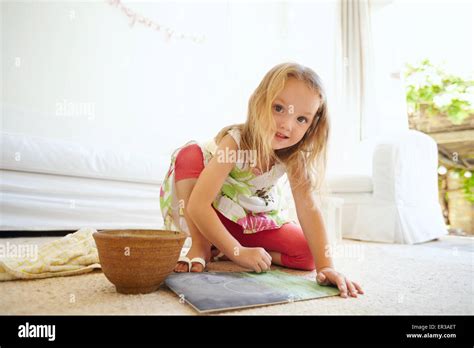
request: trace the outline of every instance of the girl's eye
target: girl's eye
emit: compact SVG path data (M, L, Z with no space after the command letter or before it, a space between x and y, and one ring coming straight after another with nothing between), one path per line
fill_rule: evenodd
M275 111L280 113L281 112L283 111L283 107L281 105L277 104L274 106Z
M298 122L301 123L307 123L308 121L308 119L306 117L302 116L301 116L297 118Z

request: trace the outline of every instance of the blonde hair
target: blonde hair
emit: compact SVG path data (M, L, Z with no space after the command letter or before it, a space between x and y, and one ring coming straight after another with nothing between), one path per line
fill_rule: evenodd
M320 77L311 69L296 63L283 63L272 68L265 76L250 98L249 102L247 119L244 124L236 124L223 128L215 138L217 144L231 128L239 128L241 132L241 149L256 150L258 156L257 165L265 171L269 170L270 163L283 163L286 167L287 175L296 179L297 186L304 185L307 189L319 191L324 180L325 169L327 160L327 144L329 136L329 124L327 103L325 91ZM272 140L276 131L276 126L272 112L272 104L285 85L289 78L295 78L303 82L318 94L321 100L319 107L310 125L302 139L296 144L288 148L276 150L272 150Z

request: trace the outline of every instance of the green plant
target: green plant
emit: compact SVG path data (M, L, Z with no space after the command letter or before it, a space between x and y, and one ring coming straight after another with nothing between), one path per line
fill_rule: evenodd
M439 67L434 66L427 58L420 63L415 65L406 64L406 68L404 73L406 84L406 95L407 103L411 113L418 113L422 110L427 116L442 115L446 115L455 124L459 124L465 119L474 113L474 80L470 79L464 79L458 76L449 74Z
M462 181L465 197L470 203L474 204L474 177L470 171L464 170L459 170L461 169L457 170L463 179L463 181ZM466 178L465 174L467 171L469 174Z
M458 176L456 177L460 178L460 181L464 194L465 199L472 204L474 204L474 176L473 176L471 171L470 170L455 168L451 170ZM449 192L445 192L445 199L448 200L448 198Z

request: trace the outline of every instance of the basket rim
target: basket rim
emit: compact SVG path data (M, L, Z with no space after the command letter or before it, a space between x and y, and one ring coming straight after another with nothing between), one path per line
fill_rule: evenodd
M141 229L111 229L109 230L99 230L93 233L94 238L107 239L157 239L178 240L185 239L187 236L185 232L179 231L166 230L156 229L149 230Z

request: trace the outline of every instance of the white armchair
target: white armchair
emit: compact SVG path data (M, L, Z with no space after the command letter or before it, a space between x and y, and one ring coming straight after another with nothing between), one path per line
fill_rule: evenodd
M380 242L410 244L419 243L435 239L447 233L438 198L437 167L437 147L435 141L426 134L412 130L394 134L378 141L374 147L372 167L372 176L357 175L332 176L328 180L331 196L344 199L341 217L342 236L346 238L369 241Z

